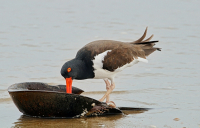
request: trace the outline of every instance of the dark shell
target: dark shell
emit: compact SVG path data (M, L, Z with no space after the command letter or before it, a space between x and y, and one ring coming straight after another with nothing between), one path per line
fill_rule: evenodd
M72 87L72 94L67 94L66 91L66 87L67 86L63 85L52 86L45 83L35 82L28 82L24 83L19 83L12 85L8 88L8 91L12 99L19 110L21 112L26 115L39 117L56 118L70 118L74 117L93 116L103 115L114 114L122 114L121 110L117 108L113 108L104 103L88 97L80 95L79 95L84 91L80 89L75 87Z

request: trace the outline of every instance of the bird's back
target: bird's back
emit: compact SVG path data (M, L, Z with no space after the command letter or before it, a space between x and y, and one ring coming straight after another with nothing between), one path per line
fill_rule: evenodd
M160 50L160 48L155 48L154 46L157 41L150 41L153 36L153 35L149 38L147 40L143 40L146 35L147 30L146 28L145 32L141 38L133 42L125 42L110 40L100 40L94 41L85 45L85 46L78 51L76 57L77 59L81 59L85 61L91 65L94 65L92 61L93 60L97 59L97 55L100 62L97 63L103 63L102 68L107 70L110 71L114 71L118 68L130 63L133 62L134 59L143 58L141 59L142 61L147 58L145 57L147 56L154 52L156 50Z

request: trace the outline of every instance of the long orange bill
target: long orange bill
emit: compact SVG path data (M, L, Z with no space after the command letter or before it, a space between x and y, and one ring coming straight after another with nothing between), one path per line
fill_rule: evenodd
M72 91L72 78L70 77L71 78L66 78L66 93L70 93L71 95Z

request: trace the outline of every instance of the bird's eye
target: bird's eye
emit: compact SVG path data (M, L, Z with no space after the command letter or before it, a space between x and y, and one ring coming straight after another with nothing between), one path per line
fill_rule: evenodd
M71 68L69 68L71 67L67 68L67 72L71 72Z

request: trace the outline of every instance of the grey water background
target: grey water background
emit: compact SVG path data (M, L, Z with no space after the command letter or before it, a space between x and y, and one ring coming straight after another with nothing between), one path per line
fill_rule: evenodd
M0 3L0 104L0 127L94 127L164 127L168 128L183 127L200 127L200 45L200 1L194 0L178 0L150 1L146 0L136 1L126 0L122 1L116 0L105 0L97 1L87 0L83 1L59 0L58 1L48 0L38 1L40 0L29 1L21 0L17 1L7 0L1 0ZM77 51L86 44L94 40L109 39L123 41L127 42L137 40L142 34L148 25L148 30L147 37L154 33L154 40L159 40L157 46L162 48L162 52L156 52L148 57L149 63L140 63L124 70L116 78L116 87L114 91L111 95L111 99L119 106L155 108L143 113L132 114L117 116L101 117L81 119L41 119L24 117L15 106L7 92L7 88L14 83L35 81L49 83L54 85L59 84L65 84L65 81L60 74L61 67L66 61L71 59L75 56ZM93 80L78 81L74 80L73 85L82 89L85 91L84 95L97 99L101 98L105 92L105 83L101 80ZM174 118L179 118L179 121L175 121Z

